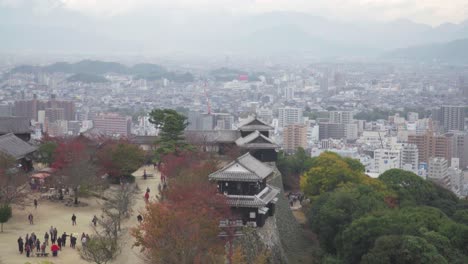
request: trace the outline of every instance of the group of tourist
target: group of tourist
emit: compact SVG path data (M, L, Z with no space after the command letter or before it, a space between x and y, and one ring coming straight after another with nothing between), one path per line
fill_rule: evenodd
M57 256L59 251L66 246L67 242L67 237L69 237L69 247L75 248L77 243L78 237L73 235L72 233L69 235L65 232L61 235L59 235L56 227L51 226L49 230L44 235L44 240L41 242L40 240L34 232L30 234L26 234L25 239L20 236L17 241L20 254L26 253L26 257L30 257L35 251L37 256L47 256L46 248L49 244L49 240L50 238L51 245L50 250L53 256ZM86 246L86 244L90 239L89 235L83 232L80 239L82 246ZM72 224L76 226L76 217L73 213L74 222L72 219ZM95 215L92 221L96 226L97 218Z

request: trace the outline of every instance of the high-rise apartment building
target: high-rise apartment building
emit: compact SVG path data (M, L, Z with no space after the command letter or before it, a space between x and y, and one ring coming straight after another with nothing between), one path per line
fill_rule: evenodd
M279 127L284 127L288 125L294 124L298 124L302 123L303 117L303 111L301 108L285 107L283 108L279 108L278 111L278 117Z
M305 149L307 148L307 126L303 124L292 124L294 125L289 125L284 128L283 135L283 148L288 152L292 152L296 151L299 147L301 147Z
M436 136L429 133L419 135L408 135L408 144L414 144L417 146L419 159L419 163L423 162L428 163L431 158L439 157L448 160L452 159L452 138L441 135Z
M93 120L93 128L103 133L110 135L118 135L124 137L128 137L131 133L131 127L132 121L130 117L126 116L122 116L118 114L114 113L103 113L96 116Z
M442 106L439 111L438 115L440 124L442 125L445 131L455 130L462 131L464 130L464 128L465 110L463 106Z

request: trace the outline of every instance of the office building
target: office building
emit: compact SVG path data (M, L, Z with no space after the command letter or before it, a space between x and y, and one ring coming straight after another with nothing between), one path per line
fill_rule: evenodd
M285 108L280 108L278 109L278 113L279 127L283 128L284 127L288 125L294 124L298 124L302 123L303 117L303 111L301 108L283 107Z
M327 122L321 122L323 123L319 123L319 140L332 138L333 139L344 139L346 135L345 133L346 125L344 124L331 123Z
M45 122L53 123L54 122L58 120L66 120L65 117L65 112L63 108L46 108L45 111ZM39 119L39 112L38 114L38 121Z
M284 88L284 96L287 100L291 100L294 99L295 93L295 87L293 86L289 86L289 85Z
M358 139L358 125L355 123L347 123L349 124L344 124L345 126L345 136L346 140L351 141Z
M463 170L464 169L468 166L468 132L462 131L455 131L447 133L444 136L448 138L451 138L452 145L451 150L452 148L452 157L454 158L458 158L459 162L459 168Z
M231 114L225 113L214 113L215 125L214 129L219 130L229 130L233 129L234 122L234 118Z
M211 114L207 114L194 111L189 111L188 116L188 123L187 130L213 130L215 127L215 116ZM227 124L222 124L225 125Z
M329 114L329 122L332 123L349 124L353 123L353 112L349 111L330 111Z
M307 147L307 126L303 124L292 124L294 125L289 125L284 128L283 135L283 148L288 152L292 152L296 151L299 147L306 149Z
M132 122L130 117L126 116L122 116L118 114L114 113L103 113L96 116L93 120L93 129L97 130L98 132L103 133L109 135L115 135L123 137L128 137L131 133L131 126Z
M329 81L328 78L328 73L325 73L320 79L320 90L323 92L328 92Z

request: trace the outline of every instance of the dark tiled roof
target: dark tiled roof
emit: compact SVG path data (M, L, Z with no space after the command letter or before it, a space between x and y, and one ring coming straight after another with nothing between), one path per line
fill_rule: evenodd
M273 171L273 169L255 158L248 153L246 153L232 162L228 164L221 169L209 175L209 179L218 181L222 180L233 181L259 181L264 179L268 177Z
M267 185L264 190L263 190L258 194L253 196L243 195L226 195L228 205L235 207L247 207L258 208L263 207L274 200L278 194L279 194L280 190L274 187Z
M36 151L36 147L32 146L26 142L25 142L13 134L11 133L1 136L0 137L0 152L2 152L11 156L17 159L20 159L27 155L35 151Z
M236 130L188 130L184 132L184 133L187 140L190 141L206 143L232 143L236 141L240 136L240 132Z
M29 118L25 117L0 117L0 134L6 134L10 133L19 134L31 133L32 129L31 128L31 124Z
M250 172L228 172L222 171L212 176L210 175L211 178L220 181L220 180L227 181L232 181L251 182L256 182L262 179L254 173Z
M253 131L258 130L263 131L267 130L271 130L275 129L264 122L260 120L256 117L249 117L248 119L241 124L239 126L239 130L244 131Z
M261 149L265 149L278 148L278 145L277 145L269 138L265 136L258 131L254 131L245 137L236 139L236 144L241 147L250 148Z

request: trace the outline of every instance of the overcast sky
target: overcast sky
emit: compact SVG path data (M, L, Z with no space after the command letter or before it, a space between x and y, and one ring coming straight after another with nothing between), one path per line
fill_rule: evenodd
M172 9L185 9L200 12L226 12L237 14L259 13L273 11L299 11L332 19L347 20L386 20L407 19L417 22L433 25L437 25L448 22L457 23L468 19L468 0L163 0L33 0L0 0L0 6L19 7L26 6L44 11L50 8L61 7L81 12L89 15L110 17L121 14L130 14L138 10L159 9L163 8Z

